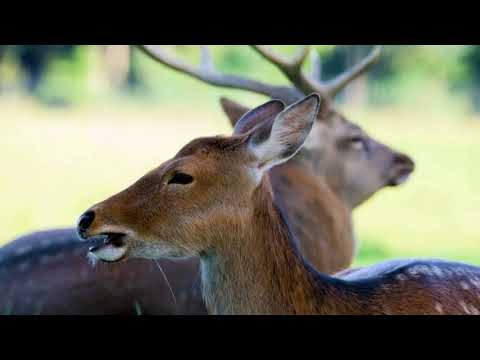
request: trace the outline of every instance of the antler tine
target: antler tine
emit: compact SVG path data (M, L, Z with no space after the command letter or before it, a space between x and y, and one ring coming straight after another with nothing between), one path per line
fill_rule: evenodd
M302 72L301 68L306 58L310 51L310 46L302 46L294 57L290 60L274 52L269 46L261 45L250 45L255 50L268 61L274 64L295 86L305 94L308 94L314 92L324 96L325 92L320 82L316 81Z
M321 59L317 51L313 50L312 52L311 50L311 75L312 79L313 79L320 82L321 81L322 71L322 66Z
M233 75L221 74L215 68L207 46L201 46L201 62L200 67L196 67L175 58L166 51L160 45L140 45L139 48L156 61L169 67L175 70L189 75L197 79L215 86L230 88L235 89L240 89L257 93L271 97L280 99L286 102L295 102L303 95L295 88L283 86L274 86L251 79Z
M262 45L252 45L253 48L269 61L273 63L277 66L288 72L295 72L299 70L303 64L310 50L309 46L301 46L296 54L290 59L288 59L273 51L270 46Z
M210 72L215 72L215 69L212 57L211 56L209 49L207 45L200 45L201 56L200 65L203 70Z
M322 84L326 93L332 98L333 98L349 83L360 76L365 73L365 71L379 59L382 50L382 46L375 46L372 50L367 57L357 64L350 69L346 71L329 82L325 84Z

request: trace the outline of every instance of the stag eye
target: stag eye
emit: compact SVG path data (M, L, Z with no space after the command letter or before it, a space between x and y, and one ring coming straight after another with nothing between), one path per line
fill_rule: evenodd
M190 175L180 172L176 172L170 179L168 182L168 184L177 184L186 185L193 182L193 177Z
M363 138L359 136L354 136L356 137L352 137L348 140L349 144L350 147L356 150L367 150L367 146L366 142Z

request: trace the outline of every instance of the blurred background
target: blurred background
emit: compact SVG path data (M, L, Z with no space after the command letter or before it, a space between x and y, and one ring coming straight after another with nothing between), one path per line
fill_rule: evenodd
M29 231L73 226L81 213L91 205L125 188L149 170L175 154L178 149L194 137L230 133L231 128L218 103L219 96L227 96L249 106L258 105L267 98L238 90L216 88L160 65L133 47L118 45L87 46L67 45L1 45L0 50L0 219L0 246ZM384 46L380 61L363 77L351 84L337 99L338 107L349 119L363 127L371 136L408 154L415 160L417 168L410 180L401 187L382 190L353 213L360 246L355 265L367 264L392 257L438 257L480 264L480 232L476 227L479 215L480 147L480 46ZM247 46L211 46L216 66L221 72L247 76L274 84L289 84L280 72ZM345 46L315 45L315 49L323 60L322 70L325 78L333 77L365 56L372 47L368 45ZM198 47L170 46L179 57L194 64L199 60ZM274 46L277 51L289 54L295 51L296 46Z

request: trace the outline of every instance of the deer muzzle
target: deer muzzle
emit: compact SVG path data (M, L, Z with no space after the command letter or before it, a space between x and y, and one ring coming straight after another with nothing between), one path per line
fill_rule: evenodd
M80 216L77 226L77 232L81 239L88 241L92 243L89 249L89 257L94 257L97 259L108 262L113 262L118 261L124 258L127 252L126 235L120 232L103 231L103 232L96 231L94 224L96 216L95 212L93 210L89 210Z

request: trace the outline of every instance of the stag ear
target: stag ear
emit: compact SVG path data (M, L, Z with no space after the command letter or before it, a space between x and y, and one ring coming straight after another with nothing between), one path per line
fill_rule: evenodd
M251 109L238 103L230 99L221 96L220 100L220 104L222 108L222 109L229 119L232 126L234 128L236 124L240 118L250 110Z
M267 122L268 120L272 120L280 113L285 109L285 105L282 101L278 100L271 100L251 110L246 113L236 122L233 133L235 135L239 135L244 134L260 124Z
M320 97L316 94L312 94L291 105L278 114L272 122L266 122L252 130L247 143L249 151L253 154L256 159L255 164L255 170L259 172L255 175L259 180L264 172L276 165L284 162L293 157L302 146L307 138L311 130L319 109L320 101Z

